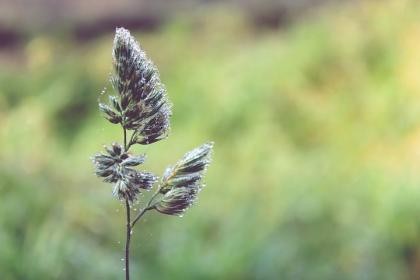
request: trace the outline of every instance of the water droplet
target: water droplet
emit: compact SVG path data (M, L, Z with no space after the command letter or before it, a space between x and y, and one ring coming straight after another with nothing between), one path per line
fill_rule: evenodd
M126 259L122 258L121 257L121 261L124 261Z

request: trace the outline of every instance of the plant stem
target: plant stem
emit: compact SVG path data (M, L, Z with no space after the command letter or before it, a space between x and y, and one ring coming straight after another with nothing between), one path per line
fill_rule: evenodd
M123 128L124 138L124 149L126 153L127 151L127 133L126 128Z
M126 280L130 280L130 275L129 264L130 260L129 259L131 234L131 224L130 209L130 205L128 199L125 200L126 208L126 234L125 255L125 270ZM127 151L127 133L125 128L123 128L124 140L124 149L126 153Z
M131 135L130 139L127 146L127 150L130 149L131 145L135 144L134 138L136 133L137 132L133 132Z
M149 210L153 209L155 205L151 205L155 197L159 194L160 189L159 187L155 194L152 196L147 205L136 217L132 223L131 218L130 205L128 199L125 200L126 208L126 233L125 256L125 270L126 280L130 279L129 261L130 249L130 243L131 239L132 229L137 221ZM127 133L126 128L123 127L124 141L124 149L126 153L133 143L134 132L131 136L130 141L127 146Z
M125 255L125 270L126 280L129 280L130 278L129 263L129 251L131 236L131 228L130 207L129 202L130 201L126 200L126 210L127 214L126 229L126 234Z
M153 209L154 207L154 206L152 207L146 207L140 212L139 213L133 221L131 225L132 229L136 223L145 213L146 212L149 210Z
M139 213L133 221L131 225L131 227L135 227L134 226L139 219L144 215L146 211L154 209L155 205L151 205L155 197L159 194L160 188L158 188L156 192L153 195L149 201L146 207L141 211Z

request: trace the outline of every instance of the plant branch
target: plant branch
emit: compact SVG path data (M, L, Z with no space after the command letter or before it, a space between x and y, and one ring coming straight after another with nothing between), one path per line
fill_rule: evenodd
M139 212L139 213L136 217L131 224L131 227L135 227L134 226L139 219L149 210L150 210L154 209L155 205L152 205L153 200L154 200L159 193L160 189L160 186L155 193L153 195L147 204L147 206Z
M128 143L127 150L131 148L130 147L134 144L135 144L134 138L136 133L136 131L134 131L131 135L130 139Z
M135 223L149 210L153 209L155 207L147 207L143 209L142 209L136 217L131 224L131 227L134 227Z

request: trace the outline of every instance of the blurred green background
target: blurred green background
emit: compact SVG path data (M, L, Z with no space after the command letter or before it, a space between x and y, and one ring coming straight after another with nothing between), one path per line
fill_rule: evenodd
M172 130L169 138L154 145L135 148L137 152L149 154L144 168L159 174L187 151L208 140L215 141L214 159L207 173L206 184L197 204L182 218L149 213L136 227L132 243L132 279L420 279L420 62L420 4L415 0L357 1L319 1L297 7L290 1L266 1L264 5L238 1L227 4L196 3L190 11L186 5L157 6L136 22L136 15L125 18L123 12L109 20L84 15L89 11L62 19L38 1L36 13L26 9L17 14L11 2L1 4L16 13L1 12L0 89L0 279L123 279L124 208L111 194L111 187L94 176L90 156L102 149L102 145L121 140L121 130L102 119L97 107L97 98L104 87L111 88L107 80L111 69L111 51L114 26L129 27L159 68L173 105ZM97 2L89 9L102 8L106 4Z

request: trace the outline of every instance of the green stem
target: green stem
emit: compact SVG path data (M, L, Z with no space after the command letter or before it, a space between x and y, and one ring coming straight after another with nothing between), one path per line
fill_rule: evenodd
M131 224L131 227L134 227L135 223L149 210L154 209L152 208L147 207L145 208L140 212L139 213Z
M130 278L129 263L129 251L131 236L131 228L130 209L129 201L127 199L126 202L126 210L127 214L126 227L126 235L125 254L125 270L126 280L129 280Z
M128 143L127 150L131 148L130 147L134 144L135 144L134 138L136 133L135 130L132 134Z
M159 193L160 189L159 187L158 189L153 195L149 201L146 207L142 210L139 213L133 221L131 225L131 227L135 227L134 226L139 219L149 210L150 210L154 209L155 205L152 205L153 200L154 200Z
M130 259L129 261L130 250L131 230L131 224L130 209L130 205L128 199L125 200L126 210L126 234L125 255L125 272L126 280L130 280L130 270L129 265ZM123 126L124 142L124 149L126 153L127 151L127 132L125 128Z
M126 128L123 128L124 138L124 149L126 153L127 151L127 133Z

